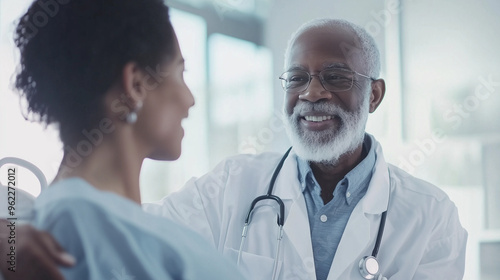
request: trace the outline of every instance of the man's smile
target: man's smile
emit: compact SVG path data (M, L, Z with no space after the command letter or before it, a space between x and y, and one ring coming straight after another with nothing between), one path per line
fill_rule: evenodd
M332 116L304 116L303 118L307 121L315 122L319 122L327 120L331 120L332 118Z
M340 117L337 115L330 115L325 113L315 112L310 112L312 113L307 113L301 116L300 117L300 125L307 130L315 131L319 131L328 129L334 127L338 127L341 121Z

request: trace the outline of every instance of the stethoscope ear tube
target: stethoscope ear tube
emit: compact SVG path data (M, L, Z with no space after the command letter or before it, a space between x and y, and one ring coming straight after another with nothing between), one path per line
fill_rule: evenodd
M274 195L271 195L267 194L258 197L253 200L251 204L250 208L245 219L245 224L249 224L250 223L252 214L255 207L257 203L263 200L270 199L276 201L277 204L278 202L279 208L279 213L277 219L277 223L280 227L284 225L284 204L282 200L278 197Z
M275 169L268 188L267 197L276 201L279 205L279 209L280 213L277 222L279 226L283 227L284 225L285 207L283 202L278 196L272 195L273 190L274 188L275 182L279 173L280 172L285 161L292 149L292 147L290 147L283 156Z
M252 201L246 217L245 219L240 246L238 253L237 266L239 266L241 262L243 248L244 244L247 234L253 211L257 203L263 200L269 199L275 201L279 206L279 213L277 216L277 222L279 229L275 254L272 279L274 280L278 277L277 272L279 256L281 246L281 242L283 237L283 231L285 211L285 206L283 202L279 197L272 194L275 182L280 171L282 167L292 148L291 146L281 159L275 169L269 184L268 191L265 195L259 196Z

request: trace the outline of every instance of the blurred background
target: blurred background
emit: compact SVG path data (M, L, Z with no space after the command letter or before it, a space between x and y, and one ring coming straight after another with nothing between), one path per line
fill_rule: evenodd
M170 0L171 16L186 62L186 80L196 98L196 105L183 125L186 131L181 158L175 162L144 161L141 177L142 201L154 201L180 188L190 177L203 175L225 157L241 153L284 152L289 145L280 118L284 94L277 79L283 70L283 54L289 35L304 22L319 17L329 17L347 19L365 28L375 39L381 51L382 63L382 78L386 79L387 91L383 104L370 117L367 130L382 143L387 161L404 169L416 176L435 184L447 192L458 207L461 221L469 233L465 279L498 279L500 268L497 264L500 254L500 38L500 0L389 0L327 1L311 0ZM0 157L15 156L32 162L42 170L49 181L55 176L62 156L61 144L56 129L25 121L21 113L23 107L16 93L12 91L13 76L19 57L12 40L16 19L30 6L31 0L0 0ZM22 169L18 179L21 187L34 195L41 191L34 177ZM6 173L3 167L0 178L4 182Z

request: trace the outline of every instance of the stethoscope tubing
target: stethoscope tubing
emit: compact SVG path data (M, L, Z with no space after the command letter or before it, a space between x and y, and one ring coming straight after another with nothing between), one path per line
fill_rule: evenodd
M283 233L285 206L281 198L272 194L274 189L276 179L280 172L285 161L292 149L291 146L282 157L275 169L271 178L268 189L266 194L257 197L252 201L244 222L244 225L242 233L242 237L238 254L237 265L239 266L241 258L244 242L248 233L248 227L251 221L251 217L257 203L263 200L269 199L275 201L279 206L279 213L277 219L277 223L279 227L274 264L272 279L276 279L277 275L277 270L279 255ZM366 267L366 260L369 259L376 262L377 268L378 266L378 262L376 258L378 254L385 226L387 214L387 210L382 213L382 215L374 247L371 256L368 256L361 259L359 264L361 276L366 279L372 279L378 275L378 267L376 274L368 273L367 275L367 271L362 269L362 266ZM389 184L391 184L390 171L389 172Z

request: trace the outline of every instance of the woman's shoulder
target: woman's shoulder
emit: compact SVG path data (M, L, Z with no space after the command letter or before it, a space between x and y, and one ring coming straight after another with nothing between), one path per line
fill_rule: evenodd
M169 219L147 213L136 203L117 194L97 189L81 178L69 178L52 185L38 197L35 203L33 224L37 228L51 232L61 229L68 232L70 228L75 228L80 239L89 236L103 240L109 237L113 238L116 234L123 235L130 241L140 236L145 246L152 246L160 244L173 250L180 249L188 243L198 244L199 236L188 228Z
M60 219L60 215L71 216L75 215L82 217L90 215L96 215L100 216L101 214L115 212L124 215L129 215L135 211L140 210L140 206L131 201L116 194L109 192L98 190L83 179L75 178L64 179L53 184L47 189L42 192L35 202L34 207L34 222L47 220Z
M113 194L97 190L83 180L66 180L52 186L40 196L40 200L35 207L35 226L48 231L54 235L61 245L83 263L94 262L98 263L100 267L105 266L108 272L113 269L118 270L122 267L130 269L129 274L142 279L170 279L161 277L169 275L175 278L196 279L206 276L222 279L231 279L237 272L233 265L223 260L221 256L216 257L217 252L212 248L198 235L185 227L165 218L149 214L143 211L140 206L131 201ZM87 269L100 270L92 272L101 275L106 272L101 269L87 265ZM104 256L98 252L108 252ZM209 260L210 265L204 265Z

